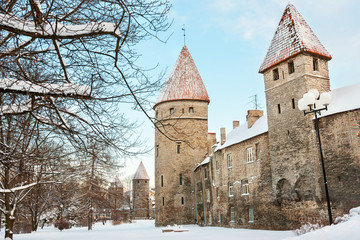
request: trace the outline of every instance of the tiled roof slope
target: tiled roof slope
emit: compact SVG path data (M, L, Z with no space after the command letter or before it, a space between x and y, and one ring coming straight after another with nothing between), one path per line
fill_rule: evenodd
M133 179L140 180L148 180L150 179L142 162L141 162L133 178Z
M210 100L203 82L188 48L184 46L181 51L179 56L160 94L154 107L160 103L169 101L180 100L196 100L205 101L209 102Z
M306 52L314 54L329 60L332 58L328 51L324 47L301 15L292 4L288 4L280 21L269 48L266 56L260 68L259 72L262 73L271 67L301 52Z

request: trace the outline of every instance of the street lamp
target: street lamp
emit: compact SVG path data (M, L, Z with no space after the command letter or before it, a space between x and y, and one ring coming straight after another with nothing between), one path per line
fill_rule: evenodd
M310 92L305 93L302 98L298 101L298 108L304 112L304 116L313 112L315 116L315 128L317 136L321 161L325 188L329 220L330 226L333 223L329 196L327 182L323 156L320 136L318 115L321 115L321 111L326 110L331 101L331 96L330 92L325 92L320 95L317 89L312 89L308 91Z

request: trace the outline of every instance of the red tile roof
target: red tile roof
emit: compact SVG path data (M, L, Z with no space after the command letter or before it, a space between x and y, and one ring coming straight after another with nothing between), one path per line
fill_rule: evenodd
M262 64L259 71L260 73L264 73L268 69L277 64L301 52L307 52L329 60L332 58L328 51L324 47L301 15L292 4L288 4L279 23L278 27L275 33L268 51L263 63Z
M210 100L203 82L188 48L184 46L181 51L179 56L160 94L154 107L159 104L163 102L178 100L196 100L205 101L209 102Z
M140 180L148 180L150 179L142 162L141 162L133 178L133 179Z

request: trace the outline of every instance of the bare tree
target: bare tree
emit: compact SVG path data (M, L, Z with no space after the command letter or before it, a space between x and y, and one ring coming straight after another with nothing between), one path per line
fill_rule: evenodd
M103 144L117 149L118 154L139 154L139 141L134 135L135 124L128 120L122 112L120 103L133 103L135 109L142 109L146 114L144 106L150 94L159 87L159 80L150 80L145 69L137 66L136 61L140 55L135 51L137 43L152 37L160 39L158 35L169 27L166 17L170 7L168 0L100 0L96 1L82 0L77 1L59 0L0 0L0 121L2 132L0 141L2 172L4 181L0 191L5 196L2 200L7 221L5 237L12 239L12 230L15 207L18 202L23 199L38 182L30 173L31 164L36 158L32 153L50 139L54 141L64 141L64 147L87 151L86 136L91 135Z

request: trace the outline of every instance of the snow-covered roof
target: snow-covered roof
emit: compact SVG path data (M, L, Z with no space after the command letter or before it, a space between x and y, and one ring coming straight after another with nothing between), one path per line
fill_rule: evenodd
M215 150L214 151L220 150L230 146L241 142L256 136L267 132L268 131L268 127L267 116L265 115L261 117L253 124L252 128L248 128L248 124L247 123L243 124L236 128L231 131L228 135L226 140L224 144L222 145L219 144Z
M150 179L144 166L142 162L141 162L133 178L133 179L142 180L148 180Z
M207 156L200 164L200 165L204 165L209 163L210 161L210 156Z
M322 111L320 116L318 117L323 117L339 113L356 109L360 109L360 83L358 84L352 85L340 88L335 89L331 91L332 100L330 104L328 106L328 111Z
M181 51L179 56L160 94L154 107L160 103L169 101L180 100L196 100L205 101L209 102L210 100L203 82L191 55L187 47L185 45Z
M118 177L117 175L115 178L115 180L112 184L113 186L119 188L123 188L123 184L122 183Z
M262 73L271 67L301 52L306 52L314 54L329 60L332 58L328 51L324 47L301 15L293 5L289 3L286 8L280 21L269 48L265 58L260 68L259 72Z

